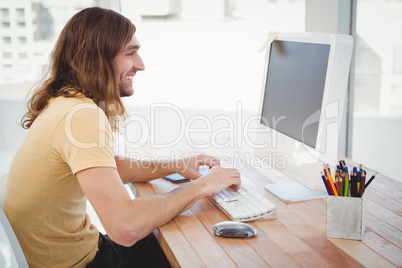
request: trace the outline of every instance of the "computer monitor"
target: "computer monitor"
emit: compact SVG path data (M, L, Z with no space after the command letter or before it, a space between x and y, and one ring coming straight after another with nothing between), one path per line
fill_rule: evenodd
M282 167L272 166L280 171L293 180L294 184L268 184L264 187L283 200L289 202L322 197L328 195L320 174L325 163L335 168L338 158L338 142L342 117L346 96L350 65L353 47L353 40L351 36L345 35L318 33L270 33L271 41L267 48L260 105L261 125L267 130L257 136L260 149L255 149L256 155L262 159L267 158L267 154L276 158L276 163L282 163Z

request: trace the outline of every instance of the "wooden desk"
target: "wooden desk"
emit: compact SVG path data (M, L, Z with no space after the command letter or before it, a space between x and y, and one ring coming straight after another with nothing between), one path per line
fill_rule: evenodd
M262 194L277 206L277 219L251 222L258 232L257 237L246 239L235 239L215 237L212 233L213 224L229 219L205 199L199 201L191 208L156 230L155 233L172 266L181 267L301 267L402 267L402 183L386 177L379 174L366 191L366 230L362 241L326 238L326 198L294 203L284 203L263 189L264 184L278 180L276 176L270 176L250 168L243 168L240 172L256 184L256 190ZM142 196L169 191L178 186L160 179L147 183L139 183L135 184L138 194Z

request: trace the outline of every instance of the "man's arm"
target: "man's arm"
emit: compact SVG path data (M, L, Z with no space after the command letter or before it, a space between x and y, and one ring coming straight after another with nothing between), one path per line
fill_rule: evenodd
M118 172L123 183L138 182L146 182L154 179L161 178L173 173L179 173L185 177L191 179L196 179L202 175L198 171L199 165L207 165L211 167L219 164L219 160L213 157L202 155L198 155L193 157L160 162L156 161L145 161L128 159L122 156L115 156L116 163Z
M116 169L104 167L97 167L79 171L76 175L83 191L94 208L103 226L111 239L117 243L126 246L131 246L137 241L148 235L156 228L162 225L192 206L195 202L201 198L212 195L230 186L236 189L240 188L240 173L234 169L226 169L219 167L215 167L209 170L205 175L194 181L185 184L168 193L137 198L131 200Z

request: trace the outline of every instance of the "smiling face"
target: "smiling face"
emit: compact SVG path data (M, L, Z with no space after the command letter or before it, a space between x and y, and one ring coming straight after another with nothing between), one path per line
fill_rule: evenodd
M133 79L137 71L141 71L145 69L144 63L138 53L140 45L134 34L132 39L119 51L115 58L114 63L115 68L117 73L119 84L120 96L123 97L130 96L134 94L133 85Z

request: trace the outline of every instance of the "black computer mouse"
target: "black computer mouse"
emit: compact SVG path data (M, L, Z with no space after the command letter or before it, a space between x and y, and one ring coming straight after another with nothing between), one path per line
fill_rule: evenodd
M213 231L214 235L222 237L237 238L247 238L255 236L257 232L254 227L248 224L243 222L233 221L225 221L215 224L213 227Z

